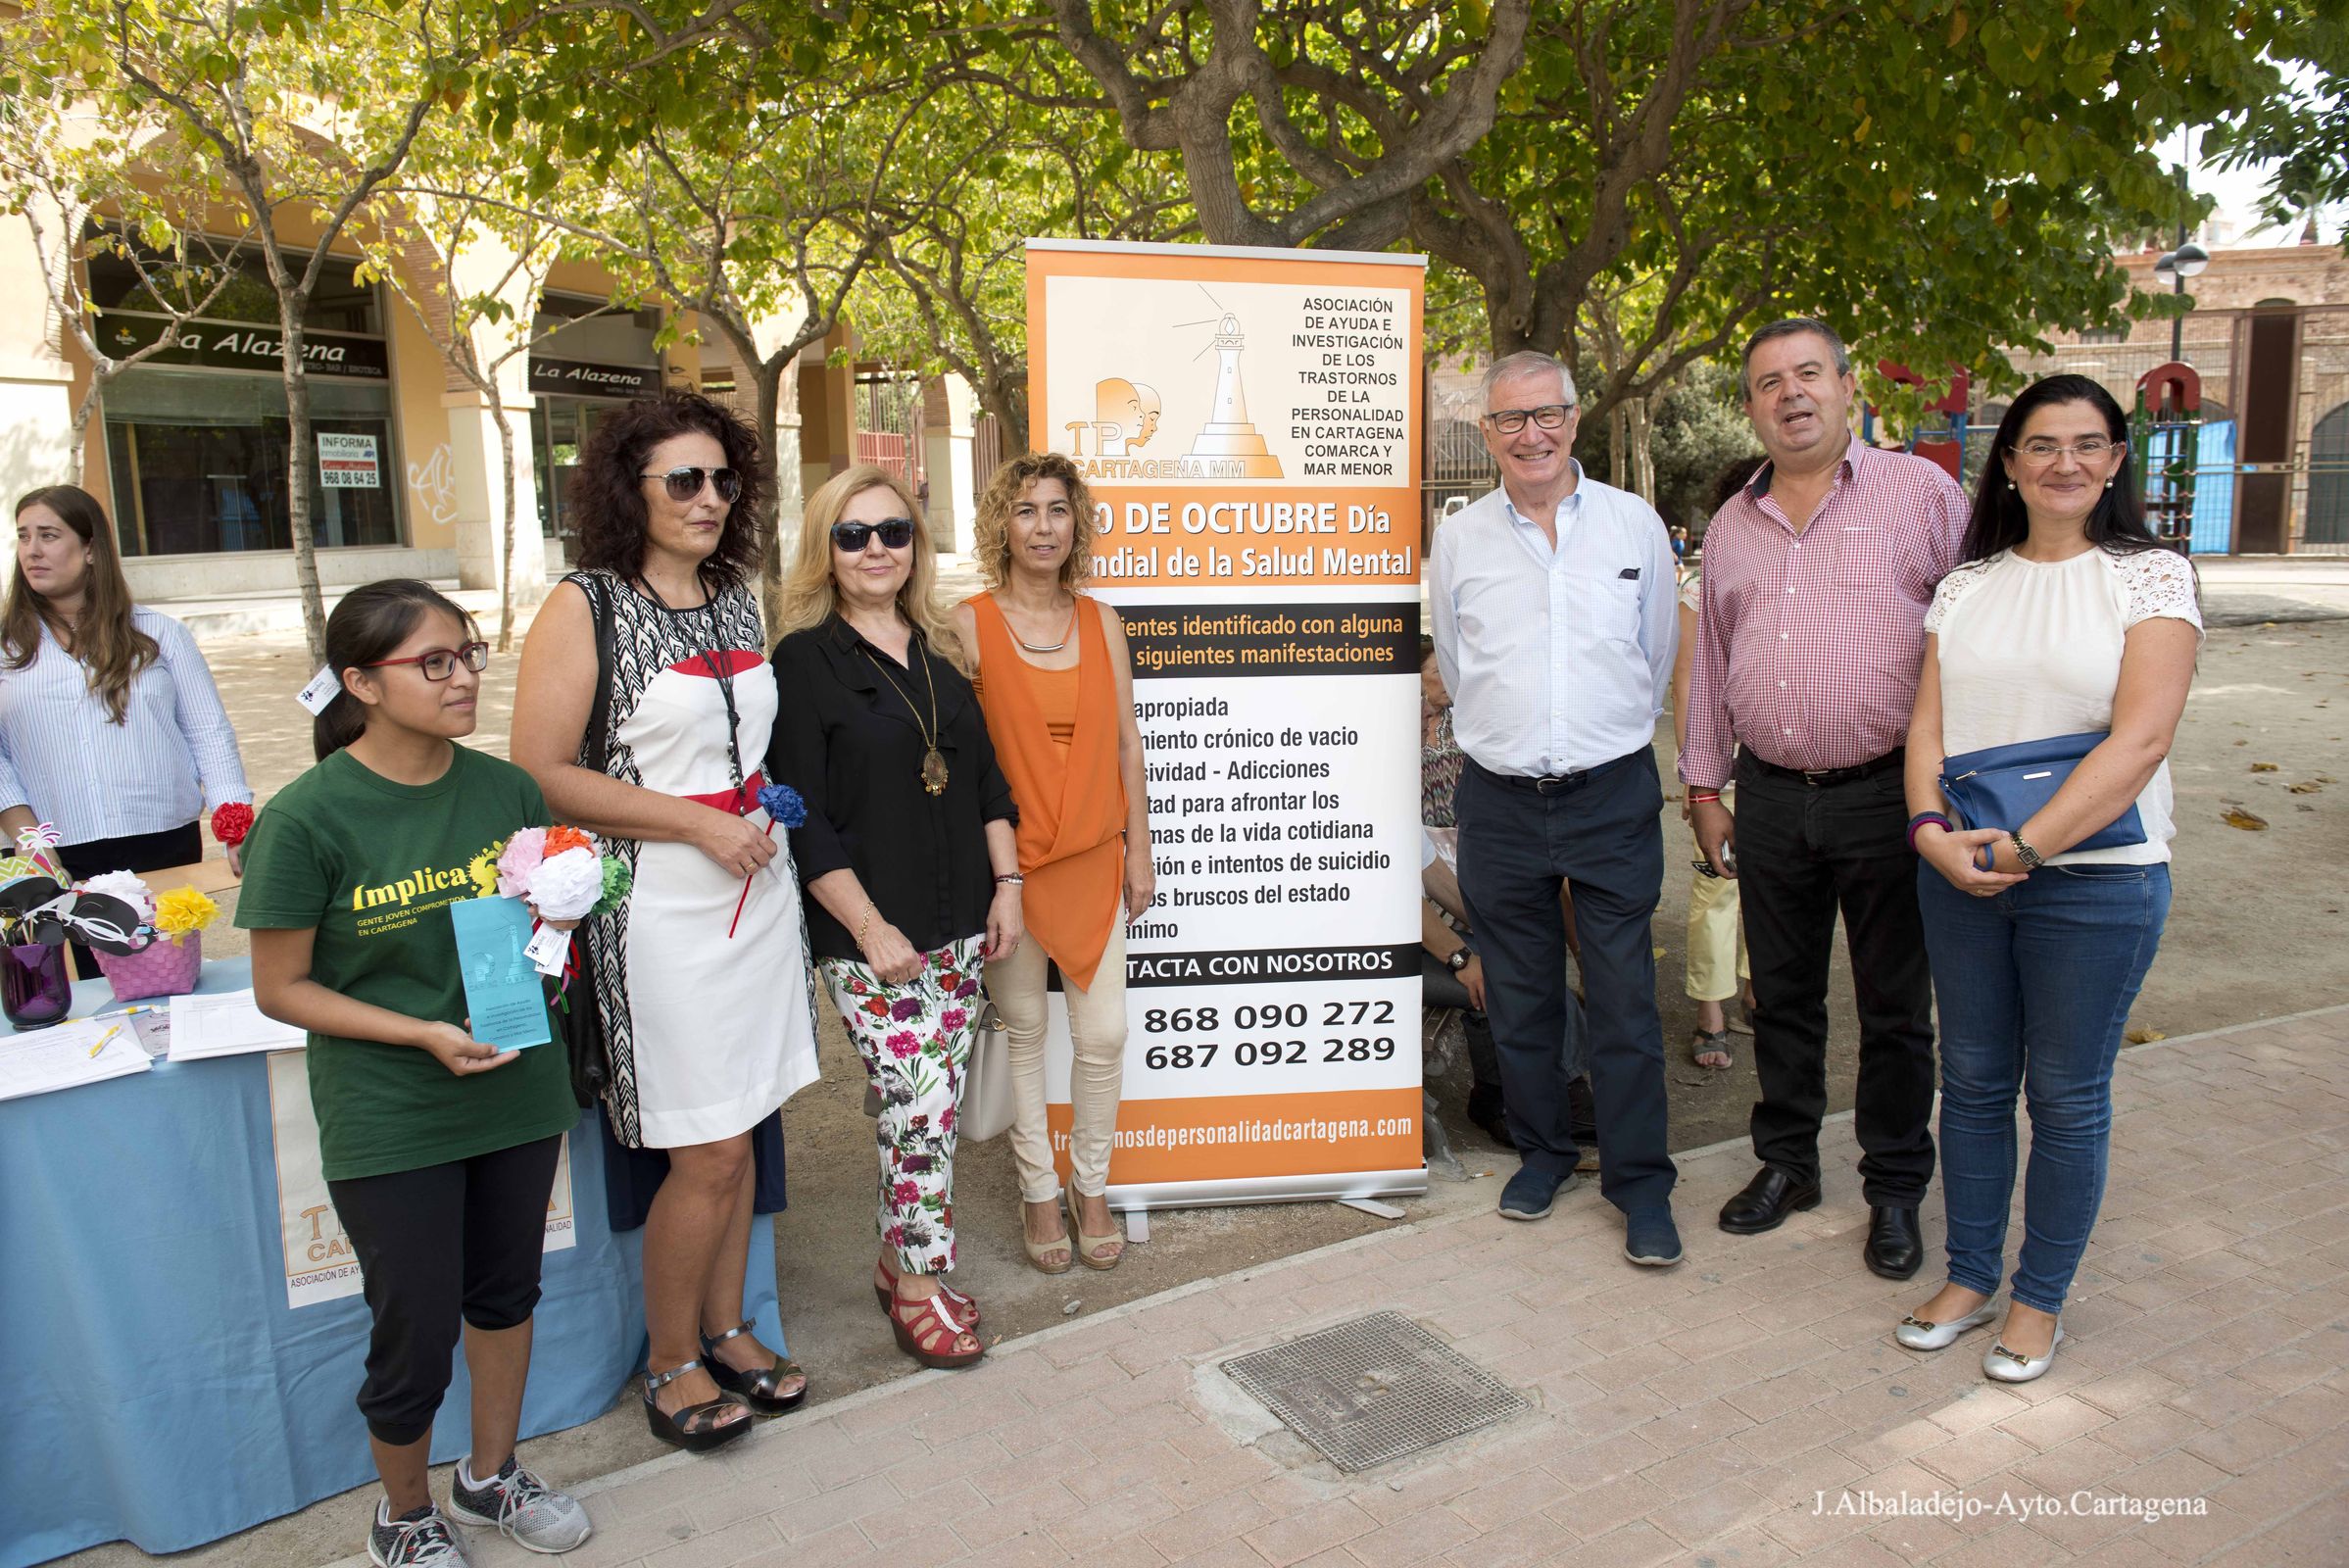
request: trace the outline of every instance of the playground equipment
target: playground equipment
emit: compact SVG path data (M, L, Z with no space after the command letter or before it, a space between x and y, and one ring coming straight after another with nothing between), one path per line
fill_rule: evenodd
M2140 496L2149 528L2166 544L2183 553L2190 547L2201 420L2201 377L2191 366L2175 360L2149 369L2137 382L2137 394L2130 421L2130 480Z
M1962 463L1967 435L1971 386L1969 371L1953 367L1946 394L1927 407L1926 414L1946 416L1948 422L1946 431L1913 430L1904 449L1936 464L1962 484ZM1903 365L1886 360L1879 362L1878 370L1886 380L1898 385L1929 386L1924 378ZM1870 404L1863 411L1862 440L1874 444L1876 409Z

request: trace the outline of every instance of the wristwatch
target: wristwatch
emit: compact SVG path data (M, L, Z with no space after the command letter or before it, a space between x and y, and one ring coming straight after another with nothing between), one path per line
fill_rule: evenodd
M1474 956L1473 952L1464 945L1446 957L1445 962L1448 969L1455 973L1463 970Z
M2019 830L2010 830L2010 839L2020 863L2028 870L2037 869L2044 864L2044 859L2021 835Z

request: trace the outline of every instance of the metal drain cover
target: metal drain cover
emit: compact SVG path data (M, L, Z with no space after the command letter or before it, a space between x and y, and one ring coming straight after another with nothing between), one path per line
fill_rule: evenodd
M1344 1472L1365 1470L1520 1414L1530 1407L1521 1397L1401 1314L1387 1310L1220 1364L1222 1371Z

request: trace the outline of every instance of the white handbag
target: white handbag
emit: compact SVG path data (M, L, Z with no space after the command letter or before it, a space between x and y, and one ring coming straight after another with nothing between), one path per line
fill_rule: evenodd
M992 1002L983 1010L976 1025L970 1054L963 1073L956 1112L956 1130L960 1140L983 1142L999 1137L1011 1127L1015 1113L1007 1035Z

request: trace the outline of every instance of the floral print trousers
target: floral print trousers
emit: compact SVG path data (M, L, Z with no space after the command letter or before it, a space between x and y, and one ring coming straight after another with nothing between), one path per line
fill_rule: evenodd
M983 937L973 935L923 955L922 972L902 986L883 984L865 962L825 957L817 965L881 1102L877 1124L879 1169L877 1229L899 1272L938 1274L954 1267L953 1180L956 1105L982 1004L978 995Z

